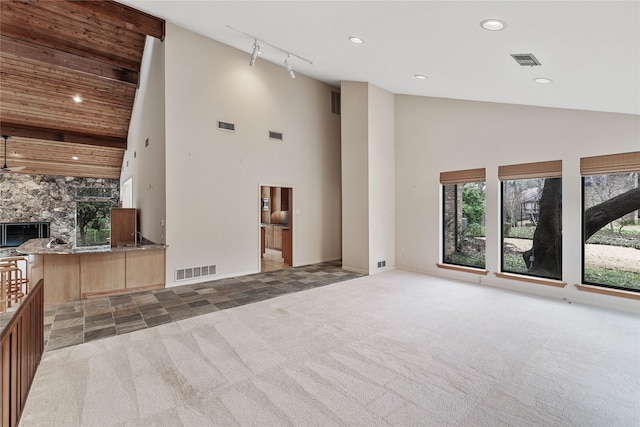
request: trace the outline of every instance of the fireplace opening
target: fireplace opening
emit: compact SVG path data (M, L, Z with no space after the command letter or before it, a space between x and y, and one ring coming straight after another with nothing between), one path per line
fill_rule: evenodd
M21 223L0 223L0 247L17 247L29 240L35 238L48 238L50 235L50 222L23 222Z

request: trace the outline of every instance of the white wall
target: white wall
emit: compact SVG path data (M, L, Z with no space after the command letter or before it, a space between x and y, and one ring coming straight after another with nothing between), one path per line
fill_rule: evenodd
M629 311L640 311L638 301L577 291L574 285L581 281L581 182L579 168L580 157L636 151L640 149L640 116L432 98L396 95L396 237L397 267L478 283L479 276L437 269L441 253L440 216L441 212L439 172L484 167L487 171L487 220L486 259L487 267L499 271L500 259L499 221L500 213L498 166L549 160L563 160L563 279L568 285L564 289L499 279L491 275L482 278L482 282L494 286Z
M343 268L348 270L366 274L370 272L369 263L369 163L368 159L369 145L369 83L342 81L341 86L341 105L342 131L341 135L342 185L342 258Z
M330 113L332 87L300 74L292 81L283 67L258 59L254 68L248 66L250 55L168 23L165 41L167 193L167 286L184 284L190 281L174 282L174 270L178 268L216 264L218 278L259 271L259 184L293 187L293 262L295 266L341 258L340 171L340 116ZM217 130L216 120L236 123L236 133ZM285 141L268 140L268 130L283 132Z
M369 151L368 155L369 177L369 272L378 272L394 268L395 264L395 141L394 131L395 119L395 95L370 83L368 96L369 100ZM382 268L377 267L377 261L386 261L386 266Z
M161 224L165 217L165 98L164 57L164 44L158 39L147 36L140 73L140 86L136 93L128 137L128 146L123 159L123 167L120 179L121 186L127 179L132 178L132 191L133 207L138 208L138 229L144 237L156 243L165 243L164 228ZM149 144L145 146L148 138Z
M343 268L361 273L370 274L393 268L395 263L395 174L394 151L394 95L370 83L343 81L341 85L342 141L342 164ZM380 261L385 261L386 267L380 268L376 265Z

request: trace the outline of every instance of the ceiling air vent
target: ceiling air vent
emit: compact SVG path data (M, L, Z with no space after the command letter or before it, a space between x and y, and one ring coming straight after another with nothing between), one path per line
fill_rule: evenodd
M539 60L532 54L511 54L511 55L518 64L522 66L540 66L541 64Z
M269 137L270 139L283 140L283 133L276 132L272 131L269 131Z
M218 129L221 130L233 132L235 132L235 124L233 123L218 121Z

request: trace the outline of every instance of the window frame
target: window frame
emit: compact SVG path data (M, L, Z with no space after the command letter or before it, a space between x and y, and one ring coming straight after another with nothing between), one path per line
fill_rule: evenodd
M633 299L640 299L640 289L632 289L614 285L595 283L586 280L586 250L587 240L585 236L586 216L586 201L585 186L586 178L594 176L607 175L607 176L628 173L636 173L640 174L640 151L636 152L622 153L599 156L585 157L580 159L581 190L581 234L582 238L581 247L581 270L580 275L581 285L578 285L578 289L597 293L614 294L624 294L631 293L639 298L631 297Z
M486 240L484 251L485 261L483 267L465 265L446 262L446 240L447 230L445 226L446 208L445 198L447 185L456 185L456 194L459 190L458 186L471 183L484 183L485 203L486 208L486 168L471 169L443 172L440 173L441 196L442 205L440 226L442 227L441 237L442 239L440 247L441 261L436 265L441 268L482 274L487 275L486 264ZM456 237L458 235L458 223L456 219L455 228ZM455 203L456 213L458 209L458 201L456 196Z
M520 181L534 179L542 179L557 178L562 180L562 160L555 160L551 161L547 161L519 164L499 166L498 171L498 176L500 183L500 222L499 226L500 230L500 266L499 273L495 273L500 277L515 276L520 276L523 278L531 278L531 281L549 281L563 283L563 269L564 259L560 267L560 277L553 277L514 271L509 271L505 269L505 228L504 224L505 214L505 183L508 181Z

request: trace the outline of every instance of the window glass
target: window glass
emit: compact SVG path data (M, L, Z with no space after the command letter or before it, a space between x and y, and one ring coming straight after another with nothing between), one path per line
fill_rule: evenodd
M636 291L640 291L640 228L639 217L640 201L639 172L628 172L630 173L583 176L583 226L585 239L583 249L583 283Z
M554 279L561 279L562 275L562 191L561 178L534 178L526 179L502 180L502 271L507 272Z
M76 246L82 246L105 245L109 243L110 233L110 218L111 202L77 201L76 206Z
M112 198L112 188L98 187L94 188L90 187L76 187L76 197L83 198Z
M443 185L443 243L443 263L480 268L485 268L485 182L472 182L468 183Z

